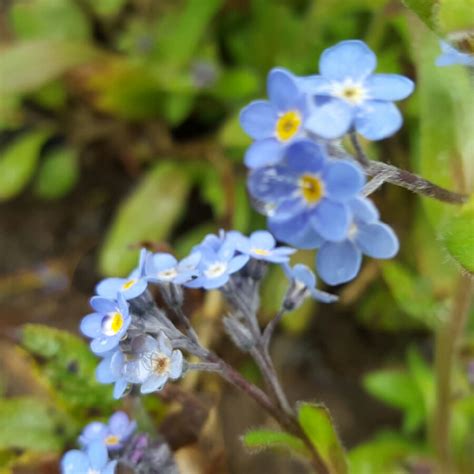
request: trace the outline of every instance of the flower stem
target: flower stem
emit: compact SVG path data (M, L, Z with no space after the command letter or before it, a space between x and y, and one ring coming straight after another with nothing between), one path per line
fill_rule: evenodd
M441 187L415 174L386 163L370 160L365 154L355 132L351 132L350 135L351 142L355 150L355 157L364 169L367 174L377 179L377 187L386 182L397 185L418 194L451 204L462 204L466 203L468 199L467 195L454 192Z
M437 472L441 474L453 472L450 444L452 388L452 373L457 354L459 338L463 331L469 311L474 283L470 275L460 275L457 290L449 318L438 330L436 337L435 356L436 388L436 403L433 424L433 441L437 458Z

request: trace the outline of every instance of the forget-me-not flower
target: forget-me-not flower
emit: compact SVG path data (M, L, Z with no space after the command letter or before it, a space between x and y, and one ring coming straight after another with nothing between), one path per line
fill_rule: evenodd
M254 168L277 163L282 158L285 146L304 133L303 124L307 114L306 97L299 89L292 75L283 69L277 68L269 72L267 83L267 90L269 101L259 100L252 102L241 111L240 122L242 127L255 141L247 150L244 161L249 168Z
M346 282L354 278L359 271L363 255L380 259L390 259L398 252L399 242L393 230L387 225L379 221L379 214L372 202L366 198L359 197L350 202L353 218L347 238L340 242L326 242L321 245L316 258L316 266L319 274L326 283L334 285Z
M105 444L101 441L95 441L87 446L86 451L72 450L66 452L61 461L61 470L62 474L114 474L117 463L117 460L109 461L108 452Z
M179 262L174 256L168 253L161 253L149 254L146 260L145 267L145 274L148 281L161 284L167 283L182 284L188 282L198 275L197 266L201 258L200 252L195 252Z
M147 281L144 277L144 268L148 253L147 249L142 249L140 253L139 264L137 268L133 270L127 278L119 278L113 277L102 280L96 287L96 292L98 296L100 296L111 299L117 298L117 294L121 293L127 301L128 300L135 298L143 293L147 287Z
M288 147L284 160L279 165L256 169L249 175L248 186L250 194L256 199L265 203L269 209L268 220L269 228L274 231L274 224L284 235L274 232L276 237L281 240L292 243L287 237L293 232L299 236L308 233L313 241L315 235L320 235L324 240L339 241L346 237L351 221L351 212L347 203L361 191L365 178L359 166L349 161L329 159L321 146L307 139L295 142Z
M125 378L123 372L125 360L124 355L120 349L118 348L105 354L100 354L103 358L97 367L95 373L97 381L104 384L114 383L113 395L116 400L122 397L128 387L128 382Z
M130 382L136 384L141 384L140 391L144 394L161 390L169 379L175 380L181 377L183 369L183 358L182 353L178 350L173 350L170 341L161 331L157 339L149 335L141 335L134 339L132 345L132 351L135 356L135 358L125 363L124 371L126 379Z
M212 234L204 239L202 243L194 248L192 253L198 252L202 255L198 266L199 274L197 278L184 285L190 288L203 288L207 290L218 288L224 285L228 282L230 275L238 271L245 266L249 259L249 255L237 255L236 248L236 240L234 235L223 234L219 237Z
M122 338L125 334L131 322L128 305L123 295L119 292L117 300L111 300L98 296L91 298L90 303L92 307L96 312L86 316L81 320L80 328L83 334L93 339L91 342L91 348L94 353L99 354L107 352L117 346Z
M409 78L395 74L374 74L377 61L376 56L365 43L359 40L348 40L339 43L325 50L320 57L319 66L319 75L297 78L298 83L313 99L310 114L304 125L306 129L325 139L336 139L354 129L369 140L379 140L394 134L402 126L402 115L392 102L407 98L412 92L415 86Z
M314 273L310 268L303 264L297 264L292 267L288 265L283 265L283 268L288 279L293 282L295 287L292 291L302 292L307 295L318 301L326 303L332 303L338 300L338 297L329 293L317 289L317 279Z
M129 419L126 413L122 411L118 411L112 415L107 423L97 422L97 421L89 423L83 430L79 438L79 442L84 448L96 441L102 441L110 451L118 450L124 447L124 443L129 439L136 429L137 425L135 421Z
M440 45L442 54L436 58L436 65L441 67L445 66L458 65L463 65L471 67L474 67L474 54L465 53L458 50L454 47L448 43L444 41L440 41Z
M253 232L248 238L238 232L236 236L236 247L238 251L252 258L278 264L288 262L290 256L297 250L289 247L277 247L275 239L270 232L261 230Z

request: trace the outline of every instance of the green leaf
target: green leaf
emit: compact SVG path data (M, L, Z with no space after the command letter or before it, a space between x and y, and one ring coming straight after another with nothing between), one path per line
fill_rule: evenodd
M149 171L133 193L121 204L107 234L100 256L100 268L103 273L109 275L126 275L137 263L138 250L131 250L129 246L145 240L159 241L167 239L178 221L186 205L186 198L190 189L190 180L188 174L180 168L178 164L161 162Z
M94 0L89 0L90 5L99 16L104 16L104 17L117 15L120 11L125 5L127 0L102 0L98 1Z
M435 385L433 372L431 368L414 347L410 347L407 354L408 369L413 382L416 386L422 400L422 404L425 413L425 417L430 417L435 407Z
M423 400L417 386L409 373L401 370L379 370L371 373L365 376L363 383L366 390L374 396L388 404L403 411L405 416L404 425L404 429L408 432L414 432L423 423L425 415Z
M395 433L386 432L378 434L375 439L357 446L349 452L349 474L379 474L383 473L390 474L402 474L406 472L404 468L405 463L408 458L414 455L421 455L424 450L421 446L417 446L412 440L408 440Z
M71 0L24 0L21 2L14 2L9 12L12 26L17 36L22 39L44 39L67 40L82 40L90 37L90 29L88 21L83 12L77 3ZM105 1L101 0L98 4Z
M77 150L64 147L57 149L46 155L39 169L39 173L35 183L35 191L37 195L45 199L54 199L62 197L68 193L74 186L77 181L79 175L78 158Z
M58 431L58 420L54 418L54 413L46 403L38 399L26 397L21 398L5 399L0 399L0 449L12 448L15 449L25 449L38 452L59 451L62 446L61 436Z
M158 27L159 35L158 47L160 59L176 68L184 65L192 58L201 38L207 30L211 20L223 3L223 0L207 0L204 2L201 0L184 0L184 4L164 18Z
M410 271L407 267L395 261L383 261L382 266L383 276L385 281L389 287L392 295L401 309L412 317L417 319L429 326L433 326L437 322L437 318L440 312L440 304L431 298L432 293L430 283L428 279L424 280Z
M30 92L52 80L60 76L68 70L98 57L99 53L92 47L84 43L53 40L31 40L12 45L0 51L0 95L6 94Z
M331 418L328 411L324 406L307 403L300 403L298 406L298 421L304 432L315 448L320 454L329 467L331 474L342 474L347 473L347 462L345 452L333 425Z
M474 274L474 198L471 198L470 202L463 207L460 212L449 219L441 231L441 237L449 253L462 268L470 273Z
M286 448L296 454L308 457L309 453L302 440L288 433L265 429L256 429L248 432L241 438L245 446L250 449L272 449Z
M435 30L437 27L436 18L436 14L439 4L439 0L402 0L405 5L411 10L431 29Z
M8 200L20 193L27 184L35 170L41 147L49 135L49 132L42 130L28 133L21 136L6 148L0 155L0 201Z
M472 30L473 24L474 0L443 0L439 2L439 7L437 11L439 24L441 30L444 34L453 33L466 30L466 37L469 37L469 30Z
M67 407L73 414L79 418L89 409L98 409L103 408L110 410L116 403L112 398L112 386L100 384L95 380L95 370L99 361L91 352L87 344L76 336L67 332L37 324L28 324L22 327L22 346L33 355L39 357L41 361L39 368L43 378L47 381L52 393L59 405Z

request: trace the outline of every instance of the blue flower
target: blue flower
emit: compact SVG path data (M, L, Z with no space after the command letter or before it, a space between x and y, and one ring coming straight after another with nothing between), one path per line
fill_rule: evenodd
M200 260L201 256L199 252L195 252L179 262L175 257L168 253L161 253L151 254L147 257L145 265L145 270L146 280L157 283L167 283L182 284L191 280L198 275L197 266Z
M161 390L169 379L175 380L181 377L183 369L183 358L182 353L178 350L172 350L171 343L164 333L160 332L158 340L149 335L141 335L134 339L132 345L132 353L136 356L126 363L124 369L125 376L128 381L135 384L141 384L140 392L144 394Z
M288 265L283 266L285 273L290 280L294 283L295 287L293 291L302 291L318 301L326 303L332 303L338 300L338 297L329 293L317 289L317 280L315 274L306 265L300 264L296 264L293 268Z
M306 129L325 139L336 139L353 129L370 140L379 140L394 134L401 126L403 118L393 102L405 98L411 94L414 88L413 82L404 76L393 74L373 74L377 61L375 55L364 42L357 40L350 40L341 42L323 52L319 62L320 75L299 78L298 83L313 99L313 107L305 124Z
M285 146L293 140L301 136L304 132L303 125L307 114L306 109L306 97L298 88L292 75L283 69L277 68L269 72L267 83L267 91L270 101L259 100L252 102L241 111L240 122L246 133L256 140L247 150L244 161L249 168L254 168L274 164L282 158Z
M147 281L144 277L144 267L148 252L146 249L142 249L140 253L139 266L126 278L107 278L101 281L96 287L96 291L97 295L110 299L116 299L118 294L121 293L127 301L128 300L135 298L143 293L147 287Z
M436 60L436 65L441 67L445 66L458 65L456 64L474 67L474 54L464 53L459 51L448 43L444 41L440 41L440 45L442 53Z
M350 206L354 216L347 238L340 242L326 242L321 245L316 258L316 266L319 274L326 283L334 285L346 282L354 278L359 271L363 255L381 259L390 259L398 252L399 242L393 230L387 225L379 221L378 211L368 199L360 197L351 201Z
M249 237L244 236L241 234L236 236L236 247L238 251L256 260L261 260L273 263L284 263L289 261L289 256L294 253L296 249L285 247L276 247L276 242L273 236L267 231L257 231L252 233Z
M79 442L84 448L96 441L102 441L110 451L118 450L124 447L124 443L128 440L135 430L137 425L135 421L130 421L126 413L122 411L118 411L111 416L107 424L99 422L92 422L87 425L82 432L79 438Z
M199 252L201 257L198 267L199 274L197 278L184 285L190 288L203 288L207 290L218 288L224 285L228 282L230 275L238 271L249 261L249 255L236 255L236 240L233 234L227 235L222 233L220 237L211 234L206 237L201 244L195 247L192 253Z
M88 445L85 451L73 450L66 452L61 461L61 470L62 474L86 474L90 473L99 474L114 474L117 463L117 460L109 461L107 449L102 441L97 441Z
M351 220L351 213L347 203L359 193L364 183L364 175L357 165L349 161L328 159L322 147L310 140L301 140L289 146L284 159L280 165L256 169L249 175L248 186L250 194L257 200L264 203L268 209L268 226L276 238L296 246L300 244L307 246L320 242L320 237L326 240L339 241L346 237Z
M118 345L120 341L125 334L131 322L128 305L123 295L119 292L117 301L111 300L101 297L95 297L91 298L90 304L96 312L88 315L83 318L81 322L80 328L83 334L93 339L91 342L91 348L94 353L101 354L109 351Z
M125 392L128 386L128 382L125 378L123 374L124 365L125 361L123 353L118 348L105 354L99 354L104 358L97 367L95 373L97 381L104 384L115 383L114 388L113 395L115 399L121 398Z

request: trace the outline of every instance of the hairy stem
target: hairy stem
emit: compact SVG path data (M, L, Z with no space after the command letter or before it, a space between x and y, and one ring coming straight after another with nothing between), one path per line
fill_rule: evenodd
M457 290L449 318L438 330L436 337L435 358L436 386L436 402L433 427L433 440L437 457L437 472L441 474L453 472L450 445L451 411L452 393L452 373L456 358L459 340L464 328L469 310L474 286L472 277L468 275L463 275L459 277Z
M283 317L286 311L284 308L281 308L275 316L267 325L264 330L262 338L262 343L265 350L268 353L270 342L274 331L277 326Z
M417 175L405 170L400 169L392 165L386 163L370 160L365 154L355 132L350 132L350 138L356 153L355 157L364 169L367 174L377 179L376 183L378 188L384 182L388 182L399 186L418 194L452 204L462 204L466 203L468 199L467 195L450 191L435 184Z

